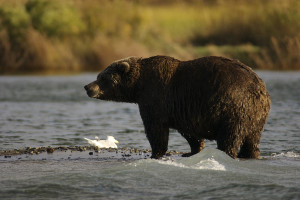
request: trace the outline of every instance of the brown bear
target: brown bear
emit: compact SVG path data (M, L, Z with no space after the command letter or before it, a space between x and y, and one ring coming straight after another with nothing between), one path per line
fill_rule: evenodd
M216 140L218 149L223 151L233 158L258 158L260 154L259 145L262 131L270 109L270 97L264 83L252 69L238 61L221 57L210 56L188 61L182 61L166 56L155 56L147 58L132 57L114 62L98 75L97 80L85 86L88 96L93 98L138 104L146 135L152 148L152 158L160 158L166 153L168 146L169 128L176 129L189 143L192 152L182 155L187 156L193 155L201 151L204 146L204 139Z

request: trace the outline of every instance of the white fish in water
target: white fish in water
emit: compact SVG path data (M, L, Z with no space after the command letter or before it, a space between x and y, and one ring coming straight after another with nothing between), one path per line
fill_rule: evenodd
M112 136L107 136L107 139L105 140L101 140L96 136L95 135L95 140L90 139L86 138L83 139L87 140L90 145L101 148L117 148L117 145L115 144L120 143Z

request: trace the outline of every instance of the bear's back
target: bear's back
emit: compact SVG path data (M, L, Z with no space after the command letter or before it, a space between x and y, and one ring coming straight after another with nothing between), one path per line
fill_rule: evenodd
M197 59L189 61L183 61L179 64L178 69L184 74L188 76L188 74L193 77L194 75L197 79L201 77L205 80L208 79L219 79L219 81L226 81L230 82L241 78L245 80L245 79L257 79L258 77L254 71L249 67L242 63L237 60L228 59L228 58L212 56L207 56L209 57L204 57Z
M189 61L181 61L174 75L166 92L167 96L167 105L170 116L174 116L176 122L183 121L190 121L194 118L198 121L209 116L220 115L223 111L227 112L228 109L239 110L241 106L248 105L250 110L252 103L260 104L264 102L256 102L265 99L267 105L269 102L269 97L264 83L251 68L243 64L236 60L226 59L228 58L210 56L212 57L205 57Z
M264 83L252 69L239 61L226 58L213 56L209 56L189 61L182 61L180 62L172 79L172 83L173 87L180 87L187 91L190 87L195 92L199 89L204 96L205 93L210 94L212 90L221 92L221 91L230 89L248 90L252 88L253 90L260 89L266 90Z

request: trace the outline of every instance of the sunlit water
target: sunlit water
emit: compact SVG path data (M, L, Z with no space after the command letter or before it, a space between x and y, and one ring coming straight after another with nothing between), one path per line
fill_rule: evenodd
M260 145L262 160L233 160L221 151L216 150L216 142L206 141L206 147L201 153L189 158L167 157L162 160L156 160L146 159L125 161L114 159L102 160L94 157L78 159L52 159L49 155L42 159L35 159L30 156L26 159L0 158L0 199L50 198L85 199L261 199L300 199L300 72L258 72L266 83L272 100L271 112L262 137ZM119 147L126 147L142 149L150 149L136 105L100 101L88 98L84 91L83 86L95 79L96 74L73 76L0 76L0 150L29 147L50 146L65 146L88 145L83 137L91 138L98 136L104 139L108 135L112 135L120 142ZM169 150L189 151L188 143L176 132L172 130L170 135Z

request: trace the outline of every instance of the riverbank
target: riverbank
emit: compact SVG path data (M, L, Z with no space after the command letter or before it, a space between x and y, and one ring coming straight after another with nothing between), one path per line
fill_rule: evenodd
M151 150L146 149L124 148L113 149L113 148L104 149L91 146L67 146L53 147L50 146L46 147L27 147L22 149L4 150L0 150L0 161L26 160L66 160L87 159L110 160L131 160L146 159L151 157ZM168 151L165 155L167 157L177 157L182 155L182 152L172 151Z
M137 56L146 57L159 54L168 55L184 60L210 55L216 55L229 57L237 59L254 68L273 70L300 70L300 58L298 52L300 52L300 12L299 14L300 4L297 0L261 1L238 1L234 0L224 1L167 1L163 3L154 0L140 1L110 1L106 0L84 1L69 0L65 1L50 1L32 0L6 1L0 0L0 74L59 74L73 73L85 71L99 71L114 60L130 56Z

